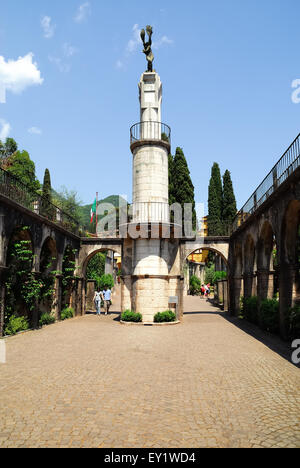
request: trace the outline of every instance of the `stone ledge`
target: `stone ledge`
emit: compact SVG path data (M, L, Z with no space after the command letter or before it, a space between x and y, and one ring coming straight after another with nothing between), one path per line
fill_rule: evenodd
M126 326L163 326L176 325L181 324L181 321L169 322L158 323L154 322L128 322L120 320L119 324Z

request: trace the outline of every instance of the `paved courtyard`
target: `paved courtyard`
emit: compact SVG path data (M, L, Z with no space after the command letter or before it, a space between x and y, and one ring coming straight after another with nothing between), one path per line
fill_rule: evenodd
M186 314L182 325L167 327L149 327L121 326L116 320L117 314L99 318L91 315L52 325L41 330L20 335L7 340L7 364L0 366L0 447L241 447L300 447L300 373L298 368L228 320L207 302L198 298L187 298L185 303Z

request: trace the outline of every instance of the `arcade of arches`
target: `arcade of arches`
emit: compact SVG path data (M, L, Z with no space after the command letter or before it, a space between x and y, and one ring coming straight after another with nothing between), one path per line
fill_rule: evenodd
M230 308L231 315L239 315L242 297L248 298L252 296L257 296L259 302L267 298L278 298L280 313L280 330L283 337L287 337L287 321L291 308L299 303L300 297L300 238L299 234L300 218L300 198L295 200L290 193L284 197L278 198L275 203L263 212L253 216L249 223L245 223L240 229L233 234L230 241L229 260Z
M266 203L234 232L230 238L203 238L202 243L181 241L172 265L168 265L169 273L178 285L178 294L182 296L185 289L183 276L184 264L193 252L208 250L219 252L222 258L228 260L227 269L229 287L228 308L231 315L239 315L241 298L255 296L261 301L265 298L277 297L280 305L280 321L282 337L287 335L286 322L290 309L300 301L299 229L300 221L300 182L296 181L292 186L288 185L288 189L279 196L275 196ZM85 300L86 294L86 267L89 259L97 252L103 250L115 252L122 261L122 271L128 271L132 253L122 239L83 239L59 228L52 223L22 210L19 206L1 203L0 215L0 274L1 286L0 333L3 334L5 299L5 279L11 265L10 249L13 242L19 240L28 242L32 253L32 262L31 271L37 279L42 278L46 283L50 277L54 278L52 312L58 320L62 309L66 305L73 306L76 315L84 315L86 308ZM122 295L127 299L123 306L128 306L130 298L128 294L128 278L124 275L121 282ZM35 309L41 313L49 308L50 297L45 296ZM34 325L37 321L39 316L34 316L31 321ZM16 304L16 314L21 304ZM27 230L21 230L22 226L26 226Z

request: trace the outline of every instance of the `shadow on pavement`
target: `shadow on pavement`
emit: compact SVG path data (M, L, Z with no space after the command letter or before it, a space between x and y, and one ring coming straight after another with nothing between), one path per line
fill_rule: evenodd
M291 357L294 350L291 347L291 342L285 341L278 336L262 330L257 326L246 321L246 320L231 316L227 313L221 314L223 318L238 328L263 344L286 360L290 363L296 367L300 368L300 364L295 364L291 361Z

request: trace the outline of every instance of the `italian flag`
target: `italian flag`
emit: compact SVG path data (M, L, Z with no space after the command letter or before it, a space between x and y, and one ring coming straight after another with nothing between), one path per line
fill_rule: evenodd
M96 214L97 204L97 200L96 198L92 206L91 211L91 221L89 222L93 223L94 217Z

